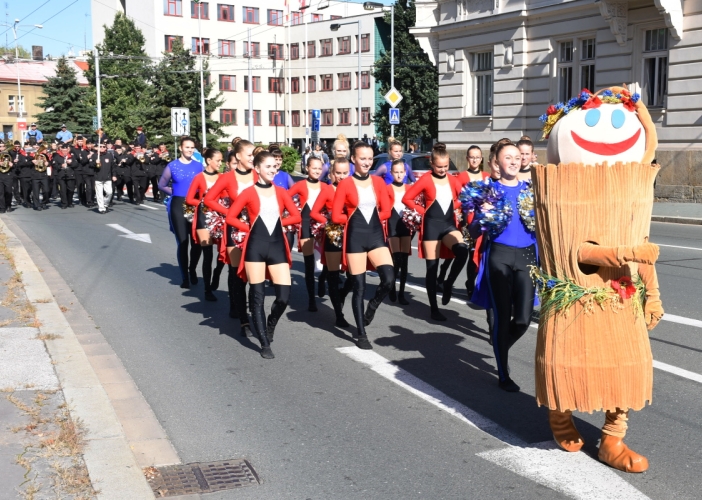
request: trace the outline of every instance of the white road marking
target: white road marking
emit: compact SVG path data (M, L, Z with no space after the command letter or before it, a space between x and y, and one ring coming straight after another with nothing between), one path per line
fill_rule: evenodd
M666 313L661 320L675 323L702 328L702 321Z
M360 350L355 347L345 347L336 349L354 360L366 366L383 377L470 426L486 433L501 441L507 447L477 454L482 458L514 472L535 482L574 498L583 500L621 498L645 500L649 498L618 476L612 469L583 453L568 453L561 450L552 442L529 444L491 420L481 415L389 361L375 352Z
M147 203L142 203L140 206L145 208L155 210L157 210L160 209L156 207L152 207L146 204Z
M668 245L657 243L655 244L661 247L665 247L683 249L691 250L702 251L702 248L691 247L681 246L672 245Z
M129 230L118 224L106 224L107 226L127 234L119 235L119 236L138 241L141 241L147 243L151 243L150 235L148 233L136 234Z
M658 361L654 360L653 363L654 368L691 380L702 383L702 375L671 365Z

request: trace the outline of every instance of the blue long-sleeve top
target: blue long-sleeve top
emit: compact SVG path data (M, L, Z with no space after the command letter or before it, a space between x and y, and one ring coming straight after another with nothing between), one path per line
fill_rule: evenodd
M187 163L182 162L179 158L170 162L164 170L159 182L159 189L168 195L182 197L186 197L188 191L193 179L204 170L202 163L194 159Z
M277 186L281 187L287 190L291 188L295 183L291 175L287 172L280 170L275 176L273 180L273 184Z
M521 218L518 211L518 200L519 194L525 186L526 182L522 181L516 186L507 186L500 183L496 183L499 189L505 194L505 198L510 201L513 210L513 214L510 221L507 226L493 241L497 243L519 248L526 248L536 243L535 233L528 231Z
M388 185L392 183L394 179L391 171L392 161L388 161L383 164L378 166L375 171L374 175L383 177L384 181ZM416 182L416 178L409 164L405 162L405 176L402 182L406 184Z

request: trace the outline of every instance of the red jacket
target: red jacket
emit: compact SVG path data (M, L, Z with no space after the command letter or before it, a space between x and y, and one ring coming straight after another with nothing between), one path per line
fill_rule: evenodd
M321 192L316 199L310 213L310 218L320 223L327 223L327 218L321 213L324 208L331 214L334 196L336 191L333 185L326 184L322 184Z
M426 212L436 200L436 186L433 181L433 176L430 174L421 176L419 180L406 191L402 201L408 208L413 209L423 216ZM460 177L449 175L447 176L451 189L453 197L453 205L454 209L460 209L461 205L458 197L463 186L462 181L467 178L467 174ZM418 242L419 258L425 258L422 242L423 242L423 234L424 220L419 231ZM445 259L454 257L451 250L442 245L440 257ZM414 201L422 192L424 194L425 204L425 208L418 204ZM454 222L458 229L458 221L454 215Z
M243 264L245 260L246 249L249 241L251 227L255 224L260 212L260 201L259 194L254 185L242 191L230 207L226 220L227 226L232 226L246 233L240 262ZM301 222L301 217L300 213L292 199L286 190L277 186L272 186L275 191L280 212L282 226L294 225ZM243 223L238 217L245 207L247 209L250 223ZM283 238L286 249L286 253L289 265L293 265L287 238ZM239 265L238 275L245 281L247 280L245 269L245 265ZM283 210L286 209L290 215L286 218L282 218Z
M347 266L346 255L346 248L347 226L348 222L353 215L358 206L359 201L357 188L353 177L348 177L338 184L332 205L332 222L336 224L340 224L344 225L344 237L342 251L342 261L344 266ZM370 175L372 182L377 204L379 219L383 222L390 218L392 207L387 192L386 185L382 177Z
M195 207L195 216L193 217L192 228L192 235L194 240L199 242L199 238L197 236L197 213L200 203L204 198L208 191L207 182L207 174L203 173L197 175L192 181L187 194L185 202L189 205Z
M288 190L288 194L292 197L296 195L298 196L299 200L300 211L302 211L307 203L309 196L309 188L307 180L296 182L293 187ZM301 243L302 227L298 231L298 250L302 251ZM318 196L320 196L323 189L324 184L319 181L320 187L320 192Z

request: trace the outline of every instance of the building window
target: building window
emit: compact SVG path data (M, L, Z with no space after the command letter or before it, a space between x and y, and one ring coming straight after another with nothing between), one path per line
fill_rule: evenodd
M361 52L369 52L370 50L370 35L368 34L362 34L361 37ZM356 35L356 39L358 38Z
M323 15L321 14L312 14L311 17L311 23L320 22L323 20Z
M330 20L335 20L342 19L342 16L336 15L331 15L330 18Z
M164 15L171 16L182 16L182 0L164 0Z
M303 16L302 12L298 11L291 13L291 25L299 25L303 23Z
M351 52L351 40L349 36L345 36L347 37L341 37L337 39L338 43L338 54L350 54Z
M199 2L191 1L191 18L198 19L202 19L209 20L209 2Z
M192 40L192 46L191 50L193 54L208 55L210 54L210 43L209 38L202 38L202 39L193 37Z
M272 25L281 26L283 25L283 10L274 10L268 9L268 19L267 21L268 25Z
M18 96L12 95L8 95L8 113L18 113L16 105L16 97ZM20 110L22 113L26 113L25 108L25 96L21 94L19 101L20 106Z
M282 44L274 44L268 43L268 56L270 59L281 60L284 58L284 50Z
M236 79L235 75L229 75L219 74L219 87L220 91L236 91L236 84L235 86Z
M284 79L276 77L268 77L268 84L269 82L268 89L269 93L277 93L279 94L284 92Z
M370 75L368 71L363 71L365 72L361 72L361 88L364 89L369 89L370 87ZM356 84L356 88L358 88L358 73L356 73L357 80Z
M668 68L668 28L645 30L644 37L643 64L642 95L644 101L648 107L664 107L667 90Z
M300 119L300 112L299 110L295 110L291 112L291 123L292 127L299 127L301 126Z
M339 118L339 125L351 125L350 110L350 108L343 108L338 110Z
M340 73L342 74L338 74L338 85L339 83L338 89L341 90L350 90L351 88L351 74L349 73Z
M332 39L324 39L320 41L320 46L321 50L320 57L329 56L333 55L333 44Z
M284 117L284 112L279 110L270 110L269 113L269 122L271 126L284 126L285 122Z
M253 122L254 126L260 126L261 124L261 111L259 110L253 110ZM249 126L249 112L250 111L246 110L245 115L245 126Z
M219 40L218 45L218 52L219 56L224 57L231 57L235 56L235 42L230 40Z
M316 43L313 41L308 41L307 50L307 58L315 58L316 56Z
M307 88L309 93L317 92L316 91L316 76L309 76L307 80Z
M573 75L573 41L564 41L559 44L558 65L559 101L565 103L570 99L572 91Z
M592 38L581 40L580 65L580 90L585 88L594 93L595 83L595 54L596 40Z
M370 125L371 121L370 114L370 108L366 107L365 108L361 108L361 120L362 120L361 124L364 125Z
M260 77L256 76L255 76L251 78L253 83L252 88L252 92L259 92L261 91L260 84ZM246 93L249 89L248 82L248 76L244 76L244 90Z
M220 108L220 122L223 124L236 125L236 109L224 109Z
M475 110L475 115L490 115L492 112L493 86L493 52L477 53L473 54L473 79Z
M235 18L234 17L234 5L218 4L218 21L234 22Z
M179 40L182 46L182 37L179 36L167 35L165 37L165 51L169 53L173 51L173 47L176 40Z
M249 50L249 46L248 42L244 42L244 57L259 58L260 56L260 42L251 42L250 52Z
M329 109L325 109L321 111L322 116L321 125L324 126L333 126L333 110Z
M298 43L294 43L289 45L289 56L291 60L295 60L299 59L299 45Z
M300 91L300 78L298 77L293 77L290 79L291 93L299 93Z
M321 75L322 84L321 89L321 91L332 91L333 89L333 77L330 73L326 75Z
M252 7L243 7L243 22L251 24L259 24L259 9Z

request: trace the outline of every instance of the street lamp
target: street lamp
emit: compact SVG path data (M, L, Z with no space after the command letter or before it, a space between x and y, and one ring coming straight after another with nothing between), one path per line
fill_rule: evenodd
M390 85L391 89L394 88L394 2L391 6L391 76L391 81ZM363 6L365 10L374 10L376 7L381 9L385 6L383 4L376 2L364 2ZM394 125L391 125L391 136L394 137Z
M357 72L358 78L357 82L358 98L358 115L357 119L358 125L358 140L362 140L362 106L361 63L361 21L359 20L343 23L335 23L330 25L330 31L336 32L341 26L345 25L358 24L358 42L357 40L358 66Z

